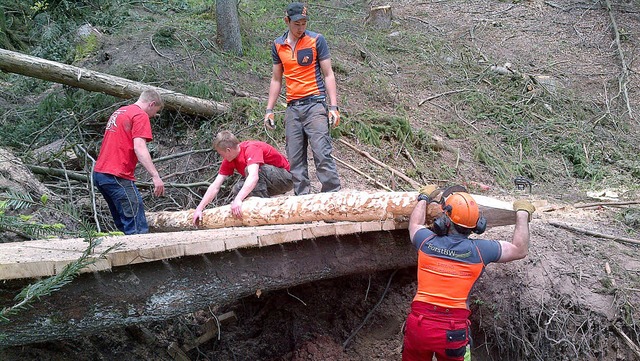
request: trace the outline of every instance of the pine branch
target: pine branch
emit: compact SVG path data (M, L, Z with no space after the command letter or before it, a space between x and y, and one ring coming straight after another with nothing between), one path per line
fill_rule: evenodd
M27 286L14 298L17 302L15 305L4 308L0 311L0 323L10 321L8 316L15 315L20 311L25 309L30 305L41 298L52 294L71 282L80 272L80 270L93 264L100 258L105 258L107 253L111 252L114 249L121 246L120 242L102 252L96 257L92 257L96 246L100 244L102 240L90 237L84 240L88 242L88 246L83 253L81 257L65 266L60 273L43 280Z
M37 204L37 203L30 194L26 193L20 193L13 190L9 190L4 198L3 204L5 209L9 208L11 209L20 210L29 208Z

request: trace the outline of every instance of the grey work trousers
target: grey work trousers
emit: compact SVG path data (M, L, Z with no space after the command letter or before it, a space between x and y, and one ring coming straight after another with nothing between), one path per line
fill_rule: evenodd
M252 196L264 198L268 198L272 196L286 193L293 188L292 176L290 172L285 169L276 167L268 164L261 164L258 173L259 179L255 187L248 196ZM235 197L243 186L246 178L241 178L234 186L231 192L232 196Z
M293 188L296 195L310 194L310 184L308 172L307 145L311 145L316 171L316 175L321 184L321 192L332 192L339 191L341 187L336 165L331 153L332 146L328 120L327 110L323 102L317 102L304 105L287 106L285 114L286 152L291 166L291 172L293 179Z

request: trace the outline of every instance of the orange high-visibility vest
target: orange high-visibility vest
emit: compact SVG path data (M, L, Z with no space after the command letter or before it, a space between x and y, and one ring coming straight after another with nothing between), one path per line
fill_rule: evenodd
M421 243L415 246L418 248L418 270L417 274L418 288L414 301L419 301L447 308L468 309L468 299L472 288L483 272L486 263L497 261L501 253L501 247L497 241L479 240L469 239L463 236L448 236L438 237L428 230L417 232L414 241ZM487 257L483 261L483 252Z

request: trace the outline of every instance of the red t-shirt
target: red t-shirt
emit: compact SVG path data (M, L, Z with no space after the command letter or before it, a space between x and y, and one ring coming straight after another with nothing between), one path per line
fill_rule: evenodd
M232 161L223 160L219 170L219 174L227 176L232 176L235 169L244 177L246 177L245 171L247 166L253 164L268 164L276 167L286 169L288 172L290 169L290 165L287 159L272 146L267 143L260 141L244 141L239 144L240 151L237 157Z
M143 138L147 141L152 141L152 135L149 117L138 105L132 104L127 106L122 107L114 112L110 117L107 124L99 155L94 170L97 172L104 173L131 180L135 180L134 173L138 160L134 150L133 141L134 138Z

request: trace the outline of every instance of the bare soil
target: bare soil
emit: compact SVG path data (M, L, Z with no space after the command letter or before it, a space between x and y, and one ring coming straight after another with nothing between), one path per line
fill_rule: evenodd
M588 235L549 224L550 220L585 230L621 237L637 237L637 230L628 233L617 216L626 208L605 206L575 208L576 203L593 201L568 178L533 189L533 194L501 189L494 181L490 170L473 162L472 151L463 138L446 140L461 151L459 158L445 151L437 155L439 163L459 166L459 173L472 175L467 178L492 186L485 194L507 200L524 196L537 201L538 210L531 225L531 244L528 258L505 265L490 264L472 294L473 360L640 360L622 334L640 346L640 246ZM0 350L1 360L170 360L169 345L188 343L204 332L203 325L215 316L233 310L238 320L222 326L219 339L210 340L187 354L191 360L400 360L403 323L415 292L415 267L329 280L245 298L228 305L219 305L166 322L113 330L88 337ZM521 73L552 75L563 86L599 104L620 105L621 96L612 97L603 90L617 80L620 71L616 45L612 42L610 17L600 2L590 3L571 1L399 1L393 1L394 28L382 31L395 34L398 48L403 48L403 33L439 33L444 44L461 43L486 58L486 65L510 63ZM406 110L414 127L428 129L445 138L444 124L464 122L444 96L419 106L419 101L451 89L446 69L465 61L464 54L446 54L434 61L441 65L442 74L423 73L419 62L397 61L402 65L372 56L367 62L361 56L356 36L352 42L331 43L334 62L350 69L349 74L363 73L370 66L387 75L385 85L364 95L355 76L338 74L339 93L349 101L345 109L353 112L371 107L392 113L398 107ZM625 25L625 33L632 41L621 43L624 51L633 55L640 29L637 2L619 1L614 7L618 22ZM396 143L368 150L371 154L404 171L412 167L408 159L401 156ZM375 166L336 142L335 155L372 174L382 174ZM262 94L267 90L268 79L235 79L225 72L220 76L242 88ZM111 61L127 61L128 48L138 39L107 42ZM371 185L345 168L340 168L345 189L371 189ZM482 238L510 240L512 227L499 227L482 234ZM636 85L637 63L631 62L630 100L640 105L640 94ZM439 87L425 86L424 77L436 78ZM401 180L382 176L383 182L393 184ZM331 7L345 6L346 1L333 1ZM412 57L411 51L400 51L402 58ZM638 195L619 189L629 199ZM151 50L147 59L161 59ZM419 160L432 159L427 155L415 155ZM373 98L385 100L372 103Z

